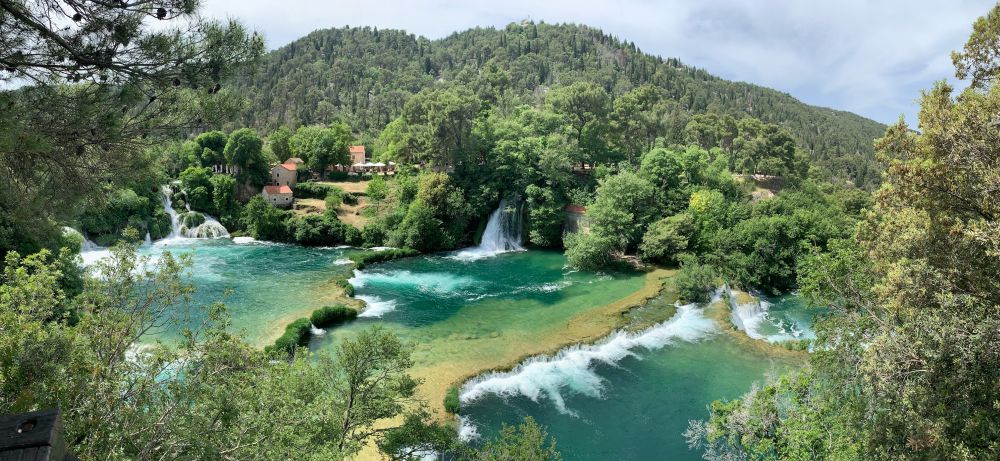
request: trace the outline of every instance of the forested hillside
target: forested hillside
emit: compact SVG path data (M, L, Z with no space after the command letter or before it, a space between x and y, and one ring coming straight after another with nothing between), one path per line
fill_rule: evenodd
M726 81L675 60L645 54L633 44L586 26L523 23L508 25L505 29L475 28L436 41L399 31L367 28L350 28L319 30L266 55L257 73L242 77L237 83L238 90L252 101L244 116L244 124L268 131L283 125L292 127L340 120L349 124L360 135L374 137L401 112L405 100L422 89L441 82L459 83L475 90L485 103L508 108L524 103L538 105L549 89L581 81L596 82L615 98L646 83L662 88L666 99L655 115L661 120L659 136L669 143L684 143L684 129L691 114L710 112L730 114L738 118L750 116L786 127L810 155L815 165L830 176L851 180L865 187L878 182L871 141L884 132L884 125L850 113L806 105L787 94L747 83Z

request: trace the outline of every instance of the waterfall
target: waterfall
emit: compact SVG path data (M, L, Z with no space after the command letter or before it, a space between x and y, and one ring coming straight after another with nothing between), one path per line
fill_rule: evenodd
M192 228L183 225L181 217L173 207L171 197L172 191L170 186L164 186L162 190L163 194L163 204L165 212L170 218L171 222L171 233L165 240L171 240L183 238L211 239L229 237L228 230L214 218L206 214L201 213L205 221ZM190 210L189 206L185 203L186 209Z
M163 203L165 212L169 217L171 221L171 233L166 237L169 239L180 237L180 219L178 214L172 205L171 195L172 193L170 186L163 186L162 190L163 194Z
M731 319L734 325L739 329L743 331L750 337L754 339L763 339L764 337L759 330L760 325L768 316L768 311L769 303L758 298L748 293L738 292L729 289L729 300L731 308ZM740 298L744 298L742 303Z
M502 253L514 251L523 251L522 240L522 225L523 206L520 200L511 206L505 197L500 203L497 209L491 213L478 246L460 251L453 256L455 259L474 260L492 256Z

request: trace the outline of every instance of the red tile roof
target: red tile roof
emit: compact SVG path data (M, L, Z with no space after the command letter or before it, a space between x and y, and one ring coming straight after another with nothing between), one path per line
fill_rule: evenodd
M581 205L575 204L569 204L563 209L567 212L571 213L582 214L586 213L587 208Z
M280 166L287 170L292 171L297 171L298 165L294 163L282 163L284 164L280 164Z
M285 185L279 185L281 186L274 185L264 186L265 191L268 195L287 194L293 194L292 190L289 186Z
M365 146L363 145L354 145L349 147L349 149L350 153L354 154L355 153L361 153L361 154L365 153Z

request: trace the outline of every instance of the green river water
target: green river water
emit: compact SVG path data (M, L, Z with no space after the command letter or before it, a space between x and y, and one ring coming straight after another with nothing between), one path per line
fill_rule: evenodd
M607 321L597 310L642 289L647 278L641 273L597 274L568 270L562 253L524 250L480 258L449 255L422 256L375 265L353 275L357 296L370 306L356 322L313 337L311 350L329 354L338 340L377 323L391 329L414 347L415 376L425 381L428 399L437 399L449 385L463 382L461 434L475 443L495 434L503 423L514 424L528 414L546 426L566 460L594 460L699 459L699 453L688 450L681 435L690 419L704 418L711 400L737 397L770 372L786 369L791 361L774 357L763 347L750 347L706 317L700 306L649 305L651 319L629 332L617 332L594 343L559 349L559 345L572 344ZM243 244L222 240L183 240L172 245L144 247L142 253L155 258L165 250L193 255L192 280L197 286L195 301L204 304L222 300L229 308L234 330L243 330L249 340L259 343L292 319L330 302L335 291L328 281L351 272L345 258L354 250L345 248L316 249L256 242ZM793 298L773 299L767 314L754 323L759 341L810 336L811 313ZM513 370L476 376L478 372L519 363ZM177 334L167 330L159 335L168 339Z

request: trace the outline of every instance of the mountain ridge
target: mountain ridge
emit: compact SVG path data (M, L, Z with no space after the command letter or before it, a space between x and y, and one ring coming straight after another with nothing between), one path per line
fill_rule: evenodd
M708 112L725 113L737 117L750 116L786 127L818 166L864 187L877 183L880 171L875 162L872 141L884 133L885 125L847 111L807 104L784 92L746 82L726 80L700 68L684 64L680 60L646 53L632 43L587 25L522 22L500 27L473 27L435 40L400 30L364 26L318 29L266 54L258 72L237 79L236 87L250 98L250 106L243 116L243 124L262 129L345 120L364 139L370 139L396 116L410 95L442 81L462 83L482 93L493 83L488 81L498 70L510 79L504 83L517 103L540 104L548 89L586 79L599 84L614 98L640 85L651 84L663 89L678 106L672 116L678 127L687 116ZM682 142L679 127L664 134L667 142Z

